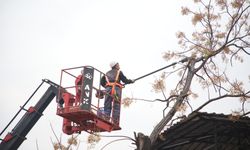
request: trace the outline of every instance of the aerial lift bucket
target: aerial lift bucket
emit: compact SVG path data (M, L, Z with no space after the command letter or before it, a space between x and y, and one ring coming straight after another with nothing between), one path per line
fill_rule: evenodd
M106 116L103 111L103 109L100 105L101 98L103 98L101 90L100 84L101 77L105 74L100 71L90 66L84 66L78 67L73 68L63 69L61 73L61 77L60 86L65 88L59 90L57 99L59 103L57 110L57 115L63 117L63 133L70 135L74 133L80 133L81 131L85 131L90 133L95 132L110 132L116 130L120 130L119 123L115 123L112 117ZM72 81L73 85L65 87L63 82L65 82L64 75L70 76L75 82ZM78 73L81 72L80 76L75 74L77 69L82 71L78 71ZM94 73L98 75L99 73L99 78L94 78ZM93 91L96 91L96 97L94 96ZM70 82L68 78L66 78L66 82ZM96 84L99 87L95 87Z

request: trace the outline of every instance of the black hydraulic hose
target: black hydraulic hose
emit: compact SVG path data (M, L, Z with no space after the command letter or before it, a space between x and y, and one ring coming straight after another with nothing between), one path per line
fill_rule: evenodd
M3 130L0 134L0 137L2 135L9 126L11 124L21 111L22 109L23 111L23 109L30 100L42 85L44 82L43 80L42 82L32 94L29 98L19 110L8 124Z
M144 75L133 80L134 82L148 76L160 71L172 66L173 66L180 62L183 63L189 60L189 58L187 57L177 62L175 62L171 64L166 66L154 71Z

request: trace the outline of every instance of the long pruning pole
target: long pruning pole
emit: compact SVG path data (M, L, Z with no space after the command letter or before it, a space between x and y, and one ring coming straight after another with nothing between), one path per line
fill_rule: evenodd
M160 71L175 65L181 62L182 63L186 62L190 59L187 57L177 62L175 62L171 64L161 68L149 73L139 77L133 80L135 81L139 80L153 74Z

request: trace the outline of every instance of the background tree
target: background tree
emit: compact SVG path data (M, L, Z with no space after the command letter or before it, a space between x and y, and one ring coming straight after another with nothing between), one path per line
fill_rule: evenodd
M152 144L153 145L159 135L164 128L172 123L174 119L183 118L177 115L179 110L183 110L188 106L190 101L202 93L197 94L192 92L192 87L201 88L207 91L207 101L195 110L192 111L199 111L212 102L227 98L238 98L242 104L242 107L240 111L236 112L237 115L249 115L250 111L245 108L245 103L250 99L250 89L244 84L250 84L241 81L241 77L248 77L250 80L250 75L243 74L237 77L230 77L227 73L235 71L234 65L237 63L243 63L244 61L243 57L250 54L250 0L234 0L230 1L226 0L211 0L207 1L199 0L194 0L195 7L190 8L186 7L182 7L182 15L188 15L192 17L192 24L194 25L195 29L190 37L183 32L178 32L177 37L179 40L178 44L181 46L181 51L170 51L165 53L163 57L168 61L175 60L180 60L180 64L179 62L170 73L164 73L161 78L156 80L153 86L156 92L162 92L164 95L164 100L160 100L166 103L166 107L164 110L166 114L155 127L149 137ZM168 94L164 94L165 88L165 81L169 76L175 74L179 74L179 79L175 88ZM144 140L139 137L145 137L138 134L137 138L137 148L142 149L143 145L149 142L140 142Z

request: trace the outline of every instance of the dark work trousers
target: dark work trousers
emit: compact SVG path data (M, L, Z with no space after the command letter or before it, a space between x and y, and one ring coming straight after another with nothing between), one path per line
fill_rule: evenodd
M112 113L112 118L114 122L119 123L120 111L120 106L121 94L121 90L120 88L116 86L115 89L115 95L112 97L106 94L105 97L104 107L104 111L105 115L110 117L111 111ZM106 87L106 92L110 94L111 96L111 93L112 87ZM114 102L113 111L112 108L113 97L115 97Z

